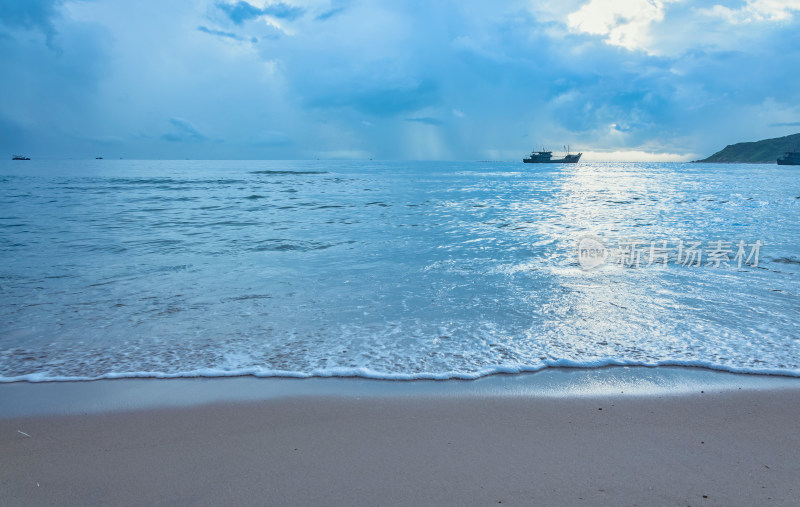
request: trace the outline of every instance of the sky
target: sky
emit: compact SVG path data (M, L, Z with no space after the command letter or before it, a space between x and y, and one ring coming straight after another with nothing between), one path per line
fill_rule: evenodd
M515 160L540 147L560 151L566 144L589 160L688 160L705 157L732 143L777 137L800 132L800 0L593 0L529 1L428 0L420 1L322 0L3 0L0 4L0 153L4 158L19 153L38 158L261 159Z

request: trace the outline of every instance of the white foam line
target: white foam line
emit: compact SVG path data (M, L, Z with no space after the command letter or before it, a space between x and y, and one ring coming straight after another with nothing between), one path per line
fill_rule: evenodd
M641 366L646 367L673 366L694 367L732 373L800 377L800 369L781 369L777 368L763 369L721 365L700 361L678 361L672 360L652 362L641 362L607 358L599 360L581 362L565 359L553 360L537 365L494 366L473 372L423 372L411 374L374 371L368 368L330 368L305 372L299 371L262 369L257 367L231 370L201 369L175 373L153 372L113 372L94 377L64 376L49 376L43 373L38 373L12 377L0 377L0 383L25 382L57 382L90 381L106 379L145 378L211 378L245 376L252 376L262 378L272 378L355 377L384 380L472 380L496 374L530 373L550 368L566 368L592 369L610 366Z

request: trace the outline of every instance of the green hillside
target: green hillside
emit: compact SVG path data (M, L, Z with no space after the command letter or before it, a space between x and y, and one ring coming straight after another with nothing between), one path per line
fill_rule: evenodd
M783 137L763 140L755 142L744 142L726 146L724 149L703 160L699 160L696 162L727 163L776 163L777 158L781 156L787 151L800 151L800 133Z

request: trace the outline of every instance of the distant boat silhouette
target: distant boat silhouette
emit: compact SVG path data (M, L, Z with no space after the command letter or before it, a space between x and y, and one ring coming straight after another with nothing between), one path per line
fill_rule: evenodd
M800 165L800 152L795 151L793 152L786 152L783 157L777 158L777 165Z
M104 158L102 157L96 157L96 160L101 160Z
M19 155L14 155L12 158L12 160L30 160L30 158L25 156Z
M577 163L580 159L583 153L579 153L574 155L569 153L569 147L565 146L566 153L564 157L556 159L552 158L552 151L547 151L543 149L542 151L533 151L528 158L523 158L523 163Z

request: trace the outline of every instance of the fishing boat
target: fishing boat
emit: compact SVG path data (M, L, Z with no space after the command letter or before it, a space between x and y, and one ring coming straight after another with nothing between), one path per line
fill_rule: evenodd
M30 158L25 156L19 155L14 155L12 158L12 160L30 160Z
M800 165L800 152L794 151L796 152L785 152L784 156L777 159L777 165Z
M528 158L523 158L523 163L577 163L580 159L583 153L570 154L568 146L565 146L565 155L561 158L553 158L552 151L548 151L543 149L540 151L532 151Z

